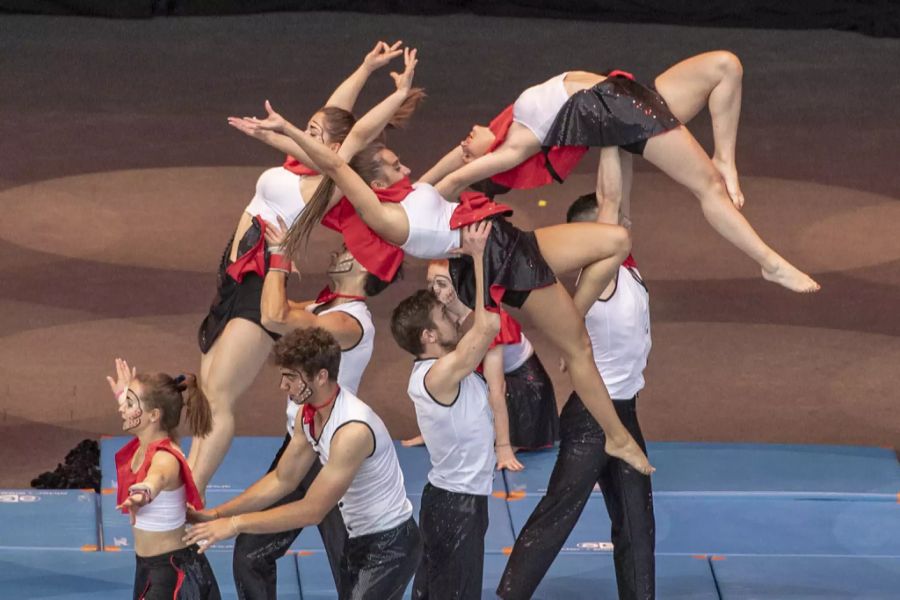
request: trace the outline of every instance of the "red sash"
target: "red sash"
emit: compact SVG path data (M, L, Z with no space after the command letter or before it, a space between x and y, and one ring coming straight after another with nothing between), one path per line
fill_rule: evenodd
M357 213L345 196L324 216L322 224L342 234L346 245L357 261L371 273L383 281L391 281L402 263L404 256L402 249L387 242L367 226ZM408 178L404 178L388 188L373 190L381 202L400 203L413 189Z
M589 148L582 146L555 147L550 148L546 155L542 152L538 152L515 167L509 170L492 176L491 181L513 189L526 189L538 187L552 183L553 179L545 161L549 161L553 169L561 179L565 179L572 172ZM495 134L495 141L487 152L492 152L504 142L513 121L513 105L511 105L492 120L488 127Z
M115 456L115 460L117 475L117 505L122 504L128 497L128 489L133 485L146 479L154 454L158 451L166 451L173 455L178 461L180 465L180 475L185 488L187 504L191 505L197 510L203 510L203 502L194 482L190 469L184 456L172 446L172 442L168 437L152 443L148 446L144 459L137 473L131 471L131 464L140 444L139 439L135 437L118 451ZM127 509L123 509L122 513L127 513Z
M258 223L260 230L260 236L258 241L252 248L242 255L233 263L226 268L226 273L240 284L246 274L252 272L261 277L265 277L267 267L265 257L265 237L266 225L265 221L257 216L253 217L254 222Z
M476 192L463 192L460 196L460 202L454 210L451 216L450 224L451 230L482 221L494 215L511 215L513 211L511 207L503 204L494 202L482 193Z
M318 171L306 165L290 155L287 155L286 159L282 166L289 171L297 175L304 176L316 176L320 174Z

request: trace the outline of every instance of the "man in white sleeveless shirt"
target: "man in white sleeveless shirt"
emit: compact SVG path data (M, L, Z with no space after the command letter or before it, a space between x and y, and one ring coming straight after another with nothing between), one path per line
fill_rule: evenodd
M353 394L357 393L361 379L372 355L375 329L366 299L383 291L389 284L368 273L345 247L339 247L332 255L328 271L332 283L314 300L296 303L286 297L286 283L293 266L285 259L275 260L265 278L261 302L261 322L270 331L281 334L300 328L320 327L330 332L337 339L342 352L338 377L339 385ZM248 600L276 598L277 560L284 554L300 533L301 528L273 534L243 534L236 537L233 558L233 572L239 597ZM340 589L340 561L347 535L339 509L335 508L317 525L328 556L336 588ZM321 469L316 461L295 490L282 497L275 506L302 499ZM292 436L300 405L287 398L287 434L268 471L273 471ZM283 255L284 221L278 225L267 223L267 241L270 254Z
M393 312L391 322L392 334L399 345L416 357L407 391L414 404L418 424L433 465L423 492L419 519L424 545L423 557L413 585L413 598L435 600L450 598L461 600L481 598L485 534L488 526L488 497L491 493L495 462L493 417L490 408L486 383L475 371L499 331L500 321L498 314L486 311L483 302L483 252L490 226L486 221L462 230L462 251L473 256L476 279L476 304L471 328L461 337L457 322L431 291L422 290L401 302Z
M278 462L277 467L236 498L200 514L204 519L217 518L194 526L186 537L192 543L207 539L205 546L241 533L268 534L289 531L319 523L337 506L343 519L348 537L340 562L340 598L400 600L419 563L422 547L418 526L412 518L412 506L405 492L403 478L392 440L382 421L364 402L338 384L337 378L341 357L340 346L333 336L322 328L297 329L282 337L275 347L275 361L281 371L281 387L303 406L302 418L297 420L294 435ZM303 499L266 509L295 489L317 459L323 467Z
M612 538L619 599L649 599L655 598L655 526L650 478L635 471L622 461L608 456L604 451L605 436L574 391L563 408L560 418L561 445L546 493L519 534L496 593L506 600L531 598L574 527L596 483L600 485L612 525ZM597 365L620 419L645 452L646 448L636 414L636 398L644 384L643 373L651 346L648 292L630 255L615 278L587 312L586 323ZM568 211L567 221L597 221L597 196L589 193L575 201Z

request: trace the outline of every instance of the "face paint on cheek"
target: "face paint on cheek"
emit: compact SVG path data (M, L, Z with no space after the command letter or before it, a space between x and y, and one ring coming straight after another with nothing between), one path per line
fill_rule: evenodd
M350 271L353 267L353 258L350 258L336 263L329 269L329 273L345 273Z
M142 421L142 410L138 407L133 414L127 419L125 425L124 430L130 430L136 428L140 426Z
M142 417L143 413L140 402L140 398L131 390L127 388L124 401L126 406L124 415L125 419L123 425L123 430L128 431L136 428L140 426L142 422Z

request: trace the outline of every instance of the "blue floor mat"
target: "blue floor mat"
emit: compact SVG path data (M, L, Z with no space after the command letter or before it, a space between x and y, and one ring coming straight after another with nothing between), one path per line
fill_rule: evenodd
M533 596L534 600L568 600L606 598L617 598L617 590L612 555L608 552L559 554ZM699 559L687 556L656 556L656 597L660 600L719 600L710 566L706 559ZM508 557L501 554L486 554L485 569L482 598L496 598L495 591L500 579Z
M66 490L0 489L0 549L29 548L73 550L96 550L99 543L96 494L92 491Z
M746 498L680 497L655 497L656 552L686 554L748 554L863 555L900 556L900 506L894 501L868 501ZM563 552L584 552L608 550L610 541L610 522L601 496L592 494L576 526L564 545ZM541 497L528 496L508 502L514 530L517 536Z
M723 600L746 600L766 598L776 598L780 600L834 600L843 599L894 600L900 597L900 558L832 557L793 557L729 556L711 563Z
M762 495L860 497L883 495L894 497L900 490L900 465L893 450L880 448L849 446L657 442L648 444L648 454L657 471L653 476L654 492L658 494L707 493L758 494ZM537 452L521 452L516 455L526 468L520 472L504 472L510 493L545 494L558 450L554 448Z

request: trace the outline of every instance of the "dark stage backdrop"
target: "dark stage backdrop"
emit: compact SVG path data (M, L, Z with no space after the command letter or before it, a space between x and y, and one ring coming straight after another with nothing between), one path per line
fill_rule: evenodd
M101 16L120 18L145 18L168 15L186 16L192 15L239 14L274 11L346 11L427 15L463 12L496 16L542 17L613 22L643 22L701 26L766 28L773 29L833 29L855 31L874 36L900 37L900 3L895 0L653 0L574 0L564 1L528 0L508 1L486 0L0 0L0 11L12 12Z

